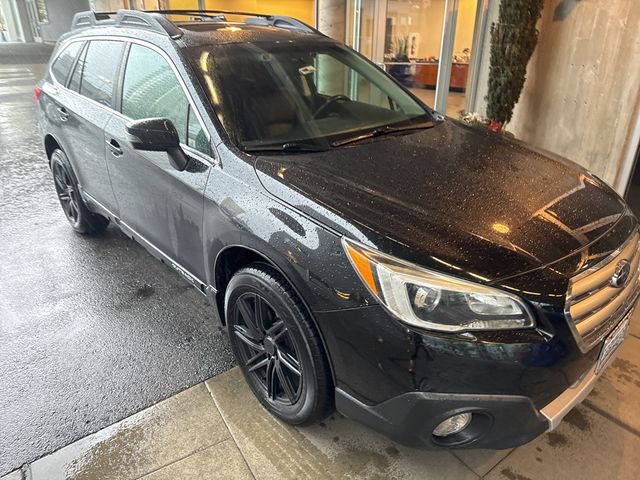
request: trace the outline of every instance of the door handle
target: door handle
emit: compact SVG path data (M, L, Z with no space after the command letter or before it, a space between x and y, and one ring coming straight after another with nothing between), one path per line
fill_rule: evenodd
M59 117L61 121L65 122L67 121L69 117L69 113L67 111L64 107L58 107L57 110L59 114Z
M123 150L121 148L119 144L115 139L112 139L106 142L107 146L111 152L111 153L114 157L118 157L122 155L123 154Z

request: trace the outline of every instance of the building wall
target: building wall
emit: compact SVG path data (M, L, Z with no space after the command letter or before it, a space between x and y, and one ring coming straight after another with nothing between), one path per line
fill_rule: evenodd
M346 19L347 8L345 0L317 0L318 22L318 29L325 34L339 41L346 42L346 34L347 30Z
M73 17L77 12L89 10L89 0L47 0L46 3L48 15L48 22L39 24L41 36L44 42L54 42L64 33L69 31Z
M218 9L241 11L277 14L294 17L310 25L315 25L315 7L314 0L205 0L205 7L209 9L220 8Z
M11 0L12 6L12 14L17 25L16 33L17 35L15 39L18 41L29 42L34 42L33 34L26 3L24 1L16 0Z
M6 28L5 35L5 40L15 42L24 41L23 31L21 19L14 0L0 0L0 4L2 7ZM28 19L24 19L25 23Z
M539 26L540 32L539 43L528 68L527 78L521 98L515 109L513 120L506 128L519 138L534 145L562 155L583 165L611 184L615 183L638 114L640 93L640 1L632 0L547 0Z

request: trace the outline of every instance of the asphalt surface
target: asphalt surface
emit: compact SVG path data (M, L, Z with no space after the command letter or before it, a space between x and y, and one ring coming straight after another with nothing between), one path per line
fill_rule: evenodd
M215 312L202 295L113 226L109 227L103 236L94 238L77 235L70 228L57 201L36 121L33 86L42 75L43 65L12 65L0 63L0 476L145 408L175 393L231 368L233 361L226 337L215 325Z

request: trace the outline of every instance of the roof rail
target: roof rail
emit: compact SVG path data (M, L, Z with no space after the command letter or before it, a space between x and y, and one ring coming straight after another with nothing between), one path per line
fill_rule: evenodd
M144 11L132 10L119 10L115 12L100 12L90 11L80 12L74 15L71 29L74 30L96 26L103 26L140 27L168 35L174 39L180 38L183 34L182 30L165 15L181 15L209 19L213 21L226 21L225 15L235 15L246 16L245 23L249 24L275 27L301 31L323 35L316 29L292 17L247 12L223 10L174 10L148 10Z
M244 22L248 24L260 25L304 31L310 33L322 34L321 32L305 23L292 17L241 11L201 9L203 10L193 9L170 9L168 10L146 10L147 13L153 13L165 15L181 15L205 18L222 21L226 21L224 15L237 15L249 17Z
M247 18L244 23L250 24L270 26L287 29L304 31L310 33L320 33L318 30L308 25L307 24L292 17L284 16L269 15L267 16L259 16Z
M178 28L175 24L165 17L161 15L149 12L130 10L119 10L116 12L100 12L90 11L80 12L75 14L72 22L71 30L74 30L96 26L118 26L125 27L130 26L148 29L154 31L167 35L174 39L180 38L183 34L182 30ZM115 19L111 17L115 15Z

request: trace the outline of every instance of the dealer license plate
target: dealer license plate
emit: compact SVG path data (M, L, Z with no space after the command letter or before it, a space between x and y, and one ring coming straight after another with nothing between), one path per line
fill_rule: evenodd
M608 364L612 356L627 335L629 324L629 319L630 315L627 315L607 337L602 348L596 367L596 374L599 374Z

